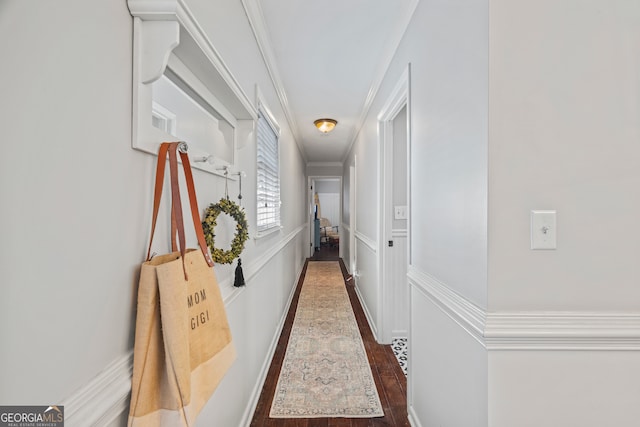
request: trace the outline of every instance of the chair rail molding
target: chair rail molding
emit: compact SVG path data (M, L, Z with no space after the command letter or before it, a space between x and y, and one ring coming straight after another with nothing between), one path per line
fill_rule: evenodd
M373 240L361 232L357 230L354 232L355 239L361 242L374 253L377 253L378 250L376 241Z
M640 351L640 314L624 313L577 312L499 312L487 314L484 334L486 347L490 350L559 350L626 351Z
M90 426L99 427L108 426L129 408L131 385L131 379L133 367L133 352L132 350L113 362L84 386L76 391L73 395L64 399L62 403L65 407L65 420L67 425L72 427L79 426Z
M426 273L410 265L408 271L407 275L410 286L427 297L431 302L465 330L477 341L484 347L484 330L487 315L486 311L452 290L445 284Z
M170 71L188 87L189 96L200 103L204 102L234 129L233 150L243 147L252 137L257 116L257 110L183 0L128 0L129 13L134 17L133 64L133 121L132 144L133 148L156 155L160 142L177 138L152 125L152 84ZM192 161L193 167L218 175L223 175L219 166L233 167L233 161L220 160L221 164L215 164L218 160L215 153L200 148L188 154L200 159L213 159L217 161Z
M524 311L507 312L503 311L492 312L478 306L430 275L410 265L407 276L412 287L427 297L433 304L465 330L488 351L510 350L515 351L562 351L566 350L583 351L640 351L640 313L580 312Z

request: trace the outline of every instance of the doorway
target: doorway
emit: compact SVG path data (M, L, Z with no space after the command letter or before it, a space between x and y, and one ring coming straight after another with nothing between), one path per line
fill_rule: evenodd
M409 77L410 69L408 66L378 117L380 132L380 231L379 237L380 269L379 273L380 281L379 294L380 332L379 341L386 344L397 343L400 339L405 345L409 334L409 289L407 275L410 253L409 231L410 225L409 171L410 129Z
M317 259L337 259L342 256L340 241L343 234L342 225L342 176L322 177L316 177L309 177L310 225L310 257Z

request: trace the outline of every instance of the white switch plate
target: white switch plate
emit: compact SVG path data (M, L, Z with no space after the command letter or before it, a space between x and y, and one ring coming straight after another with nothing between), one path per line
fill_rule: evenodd
M531 249L541 249L548 250L556 249L556 210L531 210Z
M394 218L397 220L402 220L407 219L407 206L394 206Z

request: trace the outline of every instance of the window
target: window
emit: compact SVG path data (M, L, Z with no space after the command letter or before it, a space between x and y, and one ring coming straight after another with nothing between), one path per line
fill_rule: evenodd
M270 119L270 117L262 108L259 109L257 131L257 230L259 234L267 232L280 227L280 189L279 166L279 153L277 128Z

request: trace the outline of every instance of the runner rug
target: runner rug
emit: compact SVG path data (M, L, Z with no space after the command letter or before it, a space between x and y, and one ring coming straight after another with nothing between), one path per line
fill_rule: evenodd
M317 262L309 261L301 291L294 321L270 412L270 418L309 418L332 417L367 418L384 416L364 346L349 299L338 262Z

